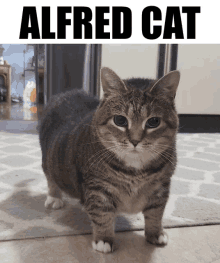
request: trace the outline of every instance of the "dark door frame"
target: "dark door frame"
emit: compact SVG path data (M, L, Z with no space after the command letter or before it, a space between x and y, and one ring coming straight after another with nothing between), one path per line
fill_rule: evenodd
M158 52L158 56L157 75L157 79L161 78L163 76L170 71L176 70L177 68L178 47L178 44L170 44L172 45L164 44L159 44Z

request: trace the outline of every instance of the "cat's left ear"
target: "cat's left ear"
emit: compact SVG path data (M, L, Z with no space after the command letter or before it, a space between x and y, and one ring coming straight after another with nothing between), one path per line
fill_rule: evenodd
M177 88L180 80L180 72L176 70L170 72L158 80L153 86L150 91L151 92L164 92L172 99L174 99L176 95Z

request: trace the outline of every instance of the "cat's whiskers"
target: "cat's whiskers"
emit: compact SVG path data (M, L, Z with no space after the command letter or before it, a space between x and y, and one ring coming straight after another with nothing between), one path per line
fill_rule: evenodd
M109 150L116 148L118 146L113 146L106 148L99 151L94 154L87 162L88 164L89 162L92 158L96 158L97 157L89 167L86 172L86 174L95 163L96 163L97 159L99 159L99 158L107 153L109 153Z
M162 154L167 156L171 158L171 159L176 157L175 156L175 155L171 153L167 152L163 152ZM163 150L163 151L167 149L166 147L164 148L160 146L156 148L155 146L156 150ZM173 151L176 152L176 151L177 150ZM174 149L173 148L173 150L174 150Z
M120 142L116 141L110 141L113 143L117 146L119 146L123 148L126 148L128 146Z
M162 148L163 147L169 149L167 148L172 149L175 151L176 151L176 148L174 146L161 144L157 144L154 146L158 146Z
M122 152L122 155L125 151L125 149L121 148L120 150L119 148L119 153ZM122 185L121 180L119 184L121 186ZM118 154L118 156L121 160L121 156L120 158Z
M105 154L104 153L104 157L103 155L102 157L98 162L96 166L98 169L98 165L100 167L102 167L102 165L104 162L109 163L115 158L116 158L116 154L109 152ZM123 148L120 149L119 147L117 150L116 148L117 152L123 151ZM107 178L111 178L110 174L106 173L107 177ZM113 181L113 178L112 179Z
M136 170L138 171L134 171L135 175L136 175L140 174L142 177L143 179L145 176L141 170L141 169ZM123 154L125 150L124 149L120 149L122 152L123 150ZM131 146L129 147L133 149L135 147L131 147ZM128 154L127 152L126 154Z
M172 155L170 155L166 153L160 153L161 157L162 156L168 160L174 165L172 162L174 158L174 156Z
M105 152L104 155L100 155L99 157L101 157L97 163L96 166L97 168L100 163L100 168L105 160L106 162L108 161L106 160L113 155L114 157L114 154L109 151L110 152ZM108 158L106 159L104 158Z
M167 152L163 152L163 154L171 158L171 159L175 158L175 155L172 154Z
M168 150L173 149L171 150L176 150L173 146L165 145L156 144L151 146L154 146L152 147L157 149L166 150L167 149Z
M165 150L170 150L170 149L174 151L174 149L173 148L166 145L156 145L158 144L152 146L152 148L156 150L162 150L163 151L163 153L172 155L173 156L172 154L168 152L164 152Z
M114 179L111 175L111 174L106 173L108 180L110 178L112 182ZM111 159L107 161L106 159L105 162L106 160L108 164L109 163L113 160L112 159L116 158L116 154L113 154L113 155ZM119 186L121 186L122 185L120 179L118 182ZM118 152L123 151L122 147L121 149L118 149Z
M161 150L163 150L158 147L155 147L158 145L152 145L150 148L150 150L155 152L156 153L160 156L163 156L169 153L166 153L166 154L160 151Z
M152 148L151 149L152 151L156 153L157 153L158 156L162 158L165 158L167 160L175 167L174 163L170 160L170 157L165 155L166 154L161 153L156 150Z
M86 164L89 163L92 158L94 158L103 152L107 152L110 147L108 149L106 148L101 150L97 152L89 158ZM114 146L113 146L111 147L116 147Z
M167 145L159 144L154 144L156 145L151 145L151 149L153 149L157 151L160 150L164 151L165 150L172 149L175 153L176 151L175 147ZM161 153L159 152L157 153L165 155L171 158L173 158L176 156L174 155L173 154L168 152L165 152Z
M129 147L128 146L123 144L119 144L118 146L121 146L113 149L112 149L115 155L114 157L117 156L121 158L120 155L121 152L123 154ZM111 161L113 159L112 157Z
M146 151L147 148L148 150L148 147L143 147L145 146L149 146L149 143L148 145L142 144L140 144L138 148L137 149L137 150Z
M124 161L129 167L132 167L139 170L144 164L145 163L144 158L143 158L139 155L142 154L141 151L142 150L141 148L135 149L137 148L130 145L129 145L125 148L121 148L121 154L118 154L118 157Z
M97 158L97 159L94 160L90 165L87 171L86 170L86 174L96 163L96 167L98 165L97 162L97 160L102 160L102 156L105 156L110 153L106 150L105 152L100 154Z
M154 154L153 159L155 156L155 158L159 156L160 157L162 158L163 157L159 155L161 154L157 152L153 149L151 148L149 148L149 152L152 154Z
M116 155L114 153L112 154L109 153L107 156L107 159L105 159L105 156L103 157L101 161L102 161L100 164L101 167L104 161L107 163L110 163L115 157L116 159ZM124 149L117 149L119 152L123 150ZM109 175L106 177L108 178L111 176ZM111 160L110 158L111 156ZM97 165L98 167L98 164Z

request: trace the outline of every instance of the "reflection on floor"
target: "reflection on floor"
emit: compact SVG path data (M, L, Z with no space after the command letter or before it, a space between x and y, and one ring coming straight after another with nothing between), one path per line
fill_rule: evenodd
M0 120L22 120L37 121L41 113L42 113L43 105L37 105L30 108L31 109L23 107L23 103L13 103L9 104L5 102L1 102L0 105Z

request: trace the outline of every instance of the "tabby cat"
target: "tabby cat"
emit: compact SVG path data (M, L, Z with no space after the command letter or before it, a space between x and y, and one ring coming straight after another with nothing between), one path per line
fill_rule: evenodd
M157 81L153 80L136 78L122 80L110 68L101 68L101 78L104 95L101 101L80 90L75 89L52 97L45 109L39 128L39 135L42 152L42 166L47 179L49 191L45 206L57 209L63 207L61 189L72 197L80 200L92 223L93 229L93 240L92 245L94 249L106 253L114 250L114 218L119 213L134 213L143 212L145 219L145 235L148 242L159 245L167 245L168 238L162 227L162 217L169 194L171 176L174 172L177 160L176 153L176 135L179 123L174 100L181 73L177 71L172 71Z

